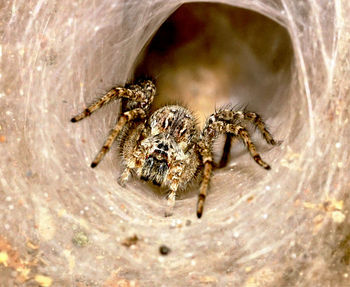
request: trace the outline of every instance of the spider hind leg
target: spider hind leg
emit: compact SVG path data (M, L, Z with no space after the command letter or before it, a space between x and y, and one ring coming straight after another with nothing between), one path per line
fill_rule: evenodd
M249 111L244 108L244 109L240 110L226 109L221 109L213 115L217 121L224 121L230 123L238 123L244 121L249 122L255 126L260 131L267 143L273 145L277 145L278 143L273 138L261 116L257 113Z
M251 139L249 134L246 128L240 125L232 124L228 124L226 127L226 132L231 133L240 138L241 138L248 150L251 156L257 164L268 170L270 169L270 165L265 162L261 159L261 157L257 151L255 146Z
M224 146L223 151L218 167L221 168L225 167L227 165L229 158L231 148L232 144L236 139L232 134L226 134L226 137Z
M259 128L265 139L270 144L276 144L266 127L260 116L254 113L245 111L234 111L230 109L223 109L216 112L209 117L203 130L202 131L198 145L199 150L204 166L204 171L197 203L197 216L199 219L202 215L205 201L213 167L213 143L220 134L226 134L226 139L223 154L219 166L221 167L227 164L229 154L232 142L236 137L242 140L249 152L251 156L257 164L266 169L270 169L270 165L263 161L250 137L249 133L243 124L245 121L249 121Z
M267 128L265 123L260 115L254 112L245 111L244 114L244 119L248 120L249 121L259 129L264 138L268 144L273 145L277 145L278 143L273 138L271 134Z

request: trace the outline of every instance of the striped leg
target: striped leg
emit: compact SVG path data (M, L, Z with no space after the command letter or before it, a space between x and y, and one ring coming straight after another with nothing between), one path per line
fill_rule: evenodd
M268 144L274 145L279 144L273 138L271 134L268 130L260 115L256 113L252 112L244 112L244 118L254 124L259 129Z
M266 128L260 117L254 113L246 113L242 111L224 110L220 110L209 117L201 134L198 146L204 166L204 171L203 178L201 183L197 206L197 217L200 218L203 212L203 208L213 167L212 151L214 142L219 134L226 134L226 140L223 155L220 162L220 166L226 165L233 138L240 138L245 144L250 154L257 164L266 169L270 169L270 166L262 160L254 145L246 128L240 125L243 120L249 120L255 123L263 134L266 141L271 144L276 144L271 135Z
M82 112L77 115L71 119L71 122L77 122L89 116L94 112L104 106L110 102L115 99L125 98L137 102L144 103L144 110L152 103L156 90L155 86L151 80L145 80L147 81L142 81L137 84L127 86L126 88L122 87L117 87L113 88L109 91L101 98L89 106Z
M250 136L247 130L243 127L239 125L231 124L227 124L226 127L226 131L227 133L231 133L241 138L242 139L251 155L256 162L258 164L264 168L266 169L270 169L270 166L262 160L259 154L256 150L256 148L252 141L251 142Z
M123 94L126 94L126 89L122 88L113 88L102 97L92 104L86 108L85 108L83 112L80 113L71 119L71 122L77 122L89 116L94 112L102 107L107 104L114 99L122 97Z
M125 124L129 121L137 119L143 119L147 116L146 115L143 109L139 108L132 110L126 112L121 115L117 123L114 128L110 131L109 135L101 149L91 164L92 168L96 167L105 155L109 150L111 146Z
M244 111L246 110L240 111L236 111L229 109L222 109L215 114L215 118L216 120L220 120L227 121L233 123L238 120L245 120L250 122L258 128L262 134L264 138L269 144L274 145L279 144L273 138L271 134L268 130L265 124L260 115L254 112Z
M229 156L232 144L236 139L237 138L232 136L234 135L228 133L227 135L226 133L226 138L224 146L223 153L221 159L219 163L219 167L222 168L226 166L228 161Z
M125 185L129 178L131 173L130 170L130 168L126 167L118 179L118 183L121 187L125 187Z
M181 179L183 170L183 168L181 164L179 166L176 162L171 169L167 177L166 181L169 182L169 186L170 188L169 192L167 196L167 209L165 213L167 217L172 215L175 204L177 193Z
M208 189L212 171L213 165L212 161L206 161L204 164L204 169L203 178L201 183L200 190L198 197L197 208L197 217L200 218L201 218L205 201L207 195L207 191Z

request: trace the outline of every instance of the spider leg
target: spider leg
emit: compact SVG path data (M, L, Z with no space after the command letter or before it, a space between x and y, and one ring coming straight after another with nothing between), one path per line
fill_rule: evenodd
M118 184L123 187L125 187L125 183L127 182L129 178L131 173L130 168L126 167L118 179Z
M255 162L266 169L270 169L270 166L262 160L254 145L246 128L240 125L242 119L244 119L244 112L240 111L222 110L213 114L209 117L200 137L198 144L199 152L202 158L202 161L204 165L204 171L197 202L197 217L200 218L203 212L203 208L213 167L213 156L212 158L213 143L219 134L227 134L223 155L220 164L226 164L229 152L232 142L232 137L236 137L242 139ZM265 133L265 139L268 140L269 133ZM269 141L273 143L272 140Z
M165 217L167 217L172 216L176 200L176 193L178 185L175 181L174 183L171 184L169 194L168 192L167 199L167 208L165 212Z
M247 129L242 126L234 124L227 124L226 127L226 131L227 133L231 133L241 138L245 144L248 150L255 161L255 162L261 166L266 169L270 169L270 166L262 160L259 154L256 150L256 148L252 141L251 142L250 136L247 130Z
M169 193L167 197L167 203L169 208L173 208L175 206L176 194L179 187L180 180L182 173L182 167L180 163L180 165L174 164L174 165L167 177L168 182L169 180L170 186L169 184L170 189Z
M205 201L213 167L213 155L212 153L213 143L216 138L211 127L211 123L208 127L207 125L202 132L200 139L198 143L198 149L202 159L204 165L204 169L202 179L198 196L197 207L197 218L201 218Z
M140 152L137 148L141 136L147 137L147 131L144 123L139 123L135 126L131 126L128 131L124 134L124 138L121 139L123 143L120 150L122 158L124 159L125 168L122 173L118 179L118 182L123 188L128 180L131 174L131 170L132 170L136 167L140 167L140 163L139 156L138 156ZM139 162L137 165L137 160Z
M268 130L266 126L266 125L262 119L262 117L258 114L254 112L250 112L246 111L244 113L244 118L254 124L259 129L267 143L273 145L279 144L273 138L271 134Z
M111 90L107 92L104 96L96 101L92 104L86 108L85 108L83 112L80 113L71 119L71 122L77 122L89 116L94 112L110 102L111 101L117 98L120 98L126 92L126 88L112 88Z
M175 162L173 163L171 168L170 169L166 179L164 183L166 187L168 185L170 189L168 194L167 197L167 202L168 208L166 214L167 216L171 215L175 204L177 193L179 189L179 186L185 182L187 182L189 178L188 178L193 172L189 166L188 169L186 164L180 160L181 161ZM198 167L197 166L196 162L193 161L191 162L192 166Z
M225 109L218 111L215 115L216 120L220 120L227 121L233 123L238 120L245 120L251 123L257 127L261 133L268 144L274 145L279 144L273 138L271 134L268 130L261 116L257 113L243 110L244 111L236 111L228 109Z
M212 161L206 161L204 164L204 169L203 178L201 183L200 190L198 197L197 208L197 217L200 218L201 218L203 211L204 204L207 194L208 187L211 176L213 165Z
M86 108L80 113L71 119L71 122L76 122L81 120L89 116L94 112L107 104L111 101L115 99L125 98L137 102L144 103L144 109L148 108L151 103L152 103L153 99L156 89L154 84L150 80L140 82L139 84L130 85L126 88L122 87L114 87L109 91L102 97Z
M226 166L228 161L229 156L232 144L236 139L232 134L227 133L222 156L219 163L219 167L221 168Z
M170 191L167 197L167 203L168 207L173 208L175 205L176 195L176 191L174 190L170 190Z
M113 129L111 129L110 133L101 149L91 164L92 169L93 168L97 166L104 156L109 150L111 146L123 127L124 127L127 122L138 119L143 119L147 116L144 110L140 108L136 108L136 109L128 111L122 114L119 119L117 123Z

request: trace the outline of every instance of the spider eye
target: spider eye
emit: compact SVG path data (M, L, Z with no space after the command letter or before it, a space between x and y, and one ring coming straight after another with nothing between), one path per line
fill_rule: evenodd
M169 148L167 144L165 144L161 143L157 145L157 148L161 149L165 151L168 151Z
M215 116L213 115L209 117L208 122L209 126L211 124L215 121Z
M186 133L184 132L187 132L187 129L183 129L180 133L180 136L182 136Z

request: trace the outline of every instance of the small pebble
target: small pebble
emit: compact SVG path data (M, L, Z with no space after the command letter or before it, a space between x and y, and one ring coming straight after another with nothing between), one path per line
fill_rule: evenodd
M47 276L36 274L38 275L35 275L34 279L39 285L40 286L44 287L48 287L52 285L53 281L52 278L51 278Z
M137 244L137 243L139 239L136 234L132 236L125 239L121 244L127 247L129 247L133 245Z
M83 247L87 245L89 241L87 234L81 231L75 233L72 239L73 244L78 247Z
M162 255L166 255L171 252L170 248L164 245L161 245L159 249L160 254Z

